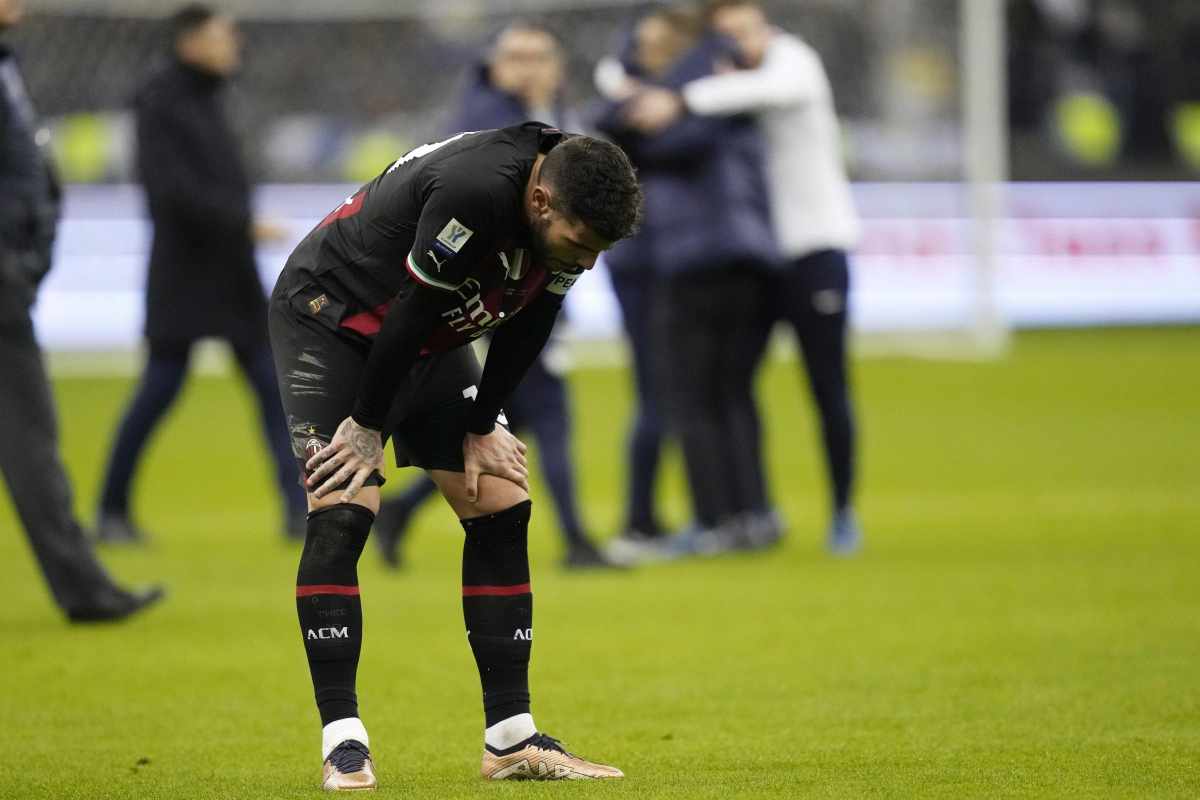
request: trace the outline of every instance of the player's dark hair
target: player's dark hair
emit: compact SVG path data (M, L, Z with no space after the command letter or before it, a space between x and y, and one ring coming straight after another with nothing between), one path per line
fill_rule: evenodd
M519 18L511 21L498 31L492 40L494 46L505 33L516 31L537 33L546 36L552 40L560 53L566 50L562 36L546 22L536 18Z
M704 17L711 22L714 16L721 11L728 8L735 8L750 7L765 11L763 3L758 0L708 0L704 6Z
M180 38L192 33L218 15L218 11L212 6L202 3L190 3L180 8L169 17L167 23L168 42L173 48Z
M553 188L553 206L568 216L582 222L603 239L614 242L632 235L636 231L641 219L642 195L634 167L622 149L612 143L584 136L574 136L557 145L547 155L541 167L541 178Z
M697 39L702 34L705 22L707 18L701 11L690 4L676 3L661 8L648 16L657 16L662 19L680 35L692 39Z

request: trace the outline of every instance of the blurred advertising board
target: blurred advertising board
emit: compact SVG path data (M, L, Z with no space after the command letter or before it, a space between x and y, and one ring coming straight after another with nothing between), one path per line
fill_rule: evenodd
M996 225L996 303L1013 327L1039 327L1200 322L1200 183L1142 184L1093 183L1025 184L1005 187L1007 213ZM854 258L852 308L855 327L868 333L969 327L977 300L977 269L965 188L960 184L876 183L855 186L856 200L863 218L863 238ZM143 315L142 295L149 240L141 196L136 186L70 186L53 269L44 286L35 317L45 347L60 350L114 350L134 348L139 341ZM288 228L286 240L260 248L260 273L269 289L294 243L355 188L341 185L271 185L260 188L257 205L262 215ZM573 334L583 338L605 339L619 334L619 313L602 266L573 289L568 302Z

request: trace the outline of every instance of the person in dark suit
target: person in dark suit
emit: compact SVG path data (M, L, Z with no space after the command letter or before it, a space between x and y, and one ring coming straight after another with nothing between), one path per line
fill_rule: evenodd
M5 380L0 381L0 468L35 556L57 604L73 622L112 621L128 617L162 597L161 589L130 593L116 584L96 559L72 509L72 489L58 454L57 423L51 390L34 333L30 312L39 285L49 269L59 213L60 192L53 168L43 148L48 138L40 129L13 53L0 41L0 290L0 365ZM0 0L0 33L16 25L22 17L21 0Z
M240 65L238 36L232 20L204 5L187 5L170 19L171 61L165 68L153 74L136 95L137 165L154 229L147 283L145 335L150 353L139 386L121 423L110 456L101 498L98 537L104 542L130 542L144 537L130 515L130 486L146 442L182 388L194 343L203 338L224 339L231 347L236 361L256 394L269 450L275 462L289 535L302 536L306 506L282 412L267 339L265 295L256 270L254 238L271 232L253 223L251 189L239 145L221 104L221 88Z
M505 28L496 39L486 59L476 66L446 129L447 134L505 127L536 119L566 130L580 127L563 98L565 67L562 45L552 31L529 21L516 21ZM543 475L554 502L566 550L564 566L574 569L612 566L587 536L578 509L570 450L571 423L568 392L553 342L527 371L505 410L513 431L531 430L537 440ZM400 546L411 517L418 507L437 492L434 483L422 475L398 495L385 501L376 522L375 541L388 565L400 565Z

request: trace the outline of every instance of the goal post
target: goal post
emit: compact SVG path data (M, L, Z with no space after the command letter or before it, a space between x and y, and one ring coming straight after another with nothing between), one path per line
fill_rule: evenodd
M999 297L999 272L1000 224L1006 212L1005 191L1009 174L1009 154L1005 0L959 0L962 68L961 90L964 172L970 213L973 266L971 344L981 356L999 356L1007 350L1010 335Z

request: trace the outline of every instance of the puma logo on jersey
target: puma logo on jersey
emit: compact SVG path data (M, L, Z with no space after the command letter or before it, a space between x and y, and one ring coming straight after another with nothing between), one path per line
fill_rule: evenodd
M425 251L427 255L430 259L438 272L440 273L445 262L445 259L439 260L436 255L433 249Z
M511 259L507 253L502 252L498 253L499 260L506 273L507 280L513 281L520 280L526 274L526 251L523 249L518 249L512 252Z

